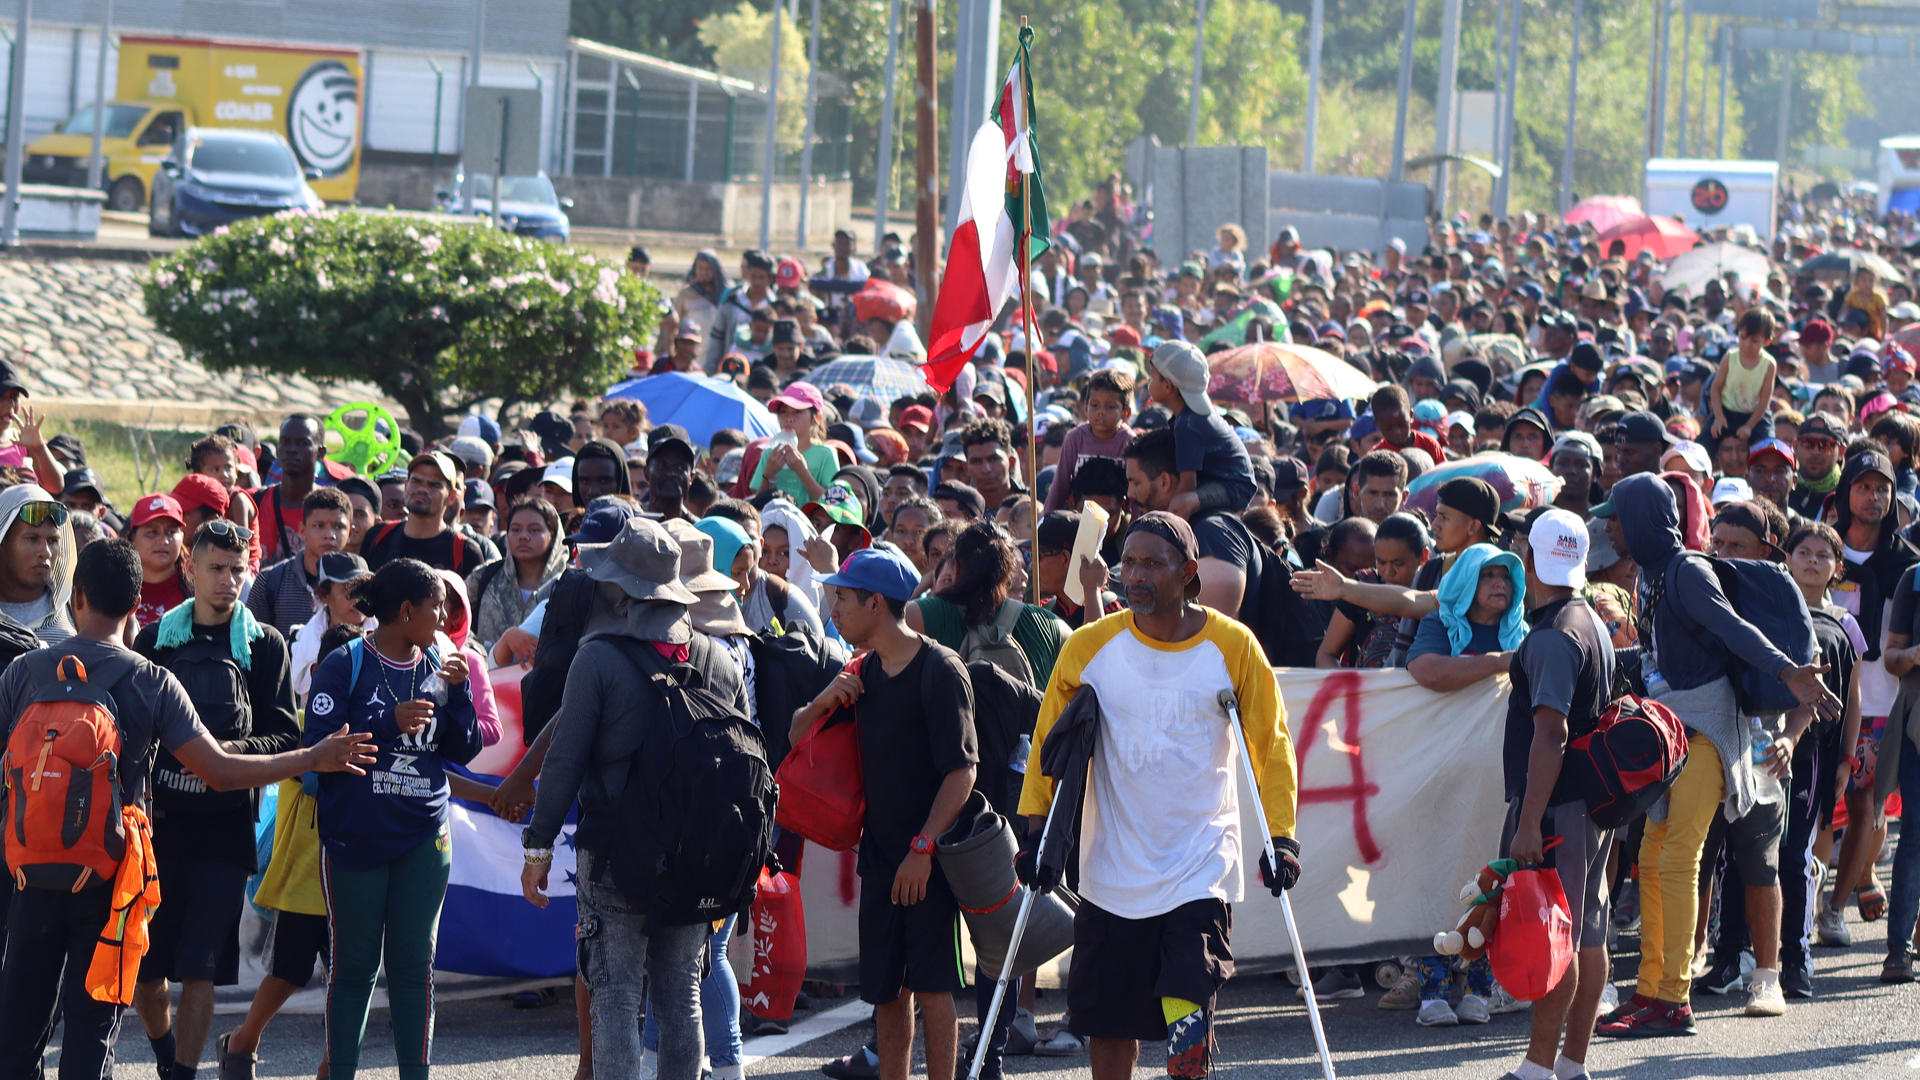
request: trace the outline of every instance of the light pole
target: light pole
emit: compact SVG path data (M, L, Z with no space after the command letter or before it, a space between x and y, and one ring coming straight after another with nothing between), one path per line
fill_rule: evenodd
M24 77L33 12L33 0L20 0L19 15L12 44L9 68L7 111L7 137L4 166L6 190L4 217L0 219L0 246L12 247L18 243L18 215L21 199L21 188L24 156Z
M115 0L106 0L104 16L96 58L94 106L94 119L89 160L87 185L90 190L102 190L105 183L105 159L103 151L103 132L106 116L105 76L115 15Z

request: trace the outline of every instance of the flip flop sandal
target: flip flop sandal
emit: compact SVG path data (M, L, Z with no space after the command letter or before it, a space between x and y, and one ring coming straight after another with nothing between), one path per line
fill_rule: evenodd
M229 1041L232 1033L221 1034L217 1042L218 1080L255 1080L258 1057L256 1053L246 1053L229 1050Z
M1887 898L1879 887L1869 885L1856 888L1856 901L1859 913L1864 922L1874 922L1884 917L1887 910Z

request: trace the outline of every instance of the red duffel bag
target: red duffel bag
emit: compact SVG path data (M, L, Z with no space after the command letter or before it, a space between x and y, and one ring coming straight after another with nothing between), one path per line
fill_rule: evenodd
M821 720L807 736L793 746L777 770L778 799L775 820L778 826L834 851L850 851L856 847L862 834L866 805L857 732L851 711L842 710ZM844 670L857 673L865 655L851 660Z
M1574 955L1573 925L1558 871L1541 867L1514 871L1501 888L1499 916L1488 953L1496 980L1518 1001L1533 1002L1547 995L1567 973Z

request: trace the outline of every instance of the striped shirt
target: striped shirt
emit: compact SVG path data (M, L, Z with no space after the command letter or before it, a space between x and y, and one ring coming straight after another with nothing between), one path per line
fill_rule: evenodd
M294 630L308 622L313 615L316 605L312 583L305 569L303 555L293 555L260 572L247 596L246 604L256 619L281 631L283 636L291 636Z

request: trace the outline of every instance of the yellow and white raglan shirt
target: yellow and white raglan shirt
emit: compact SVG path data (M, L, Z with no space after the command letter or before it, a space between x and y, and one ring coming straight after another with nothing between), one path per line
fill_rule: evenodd
M1054 782L1041 771L1041 748L1057 719L1083 684L1096 689L1103 721L1080 829L1080 892L1090 903L1129 920L1156 917L1194 900L1215 898L1232 903L1244 899L1237 750L1218 693L1230 688L1238 701L1245 739L1272 836L1293 836L1296 806L1296 766L1276 681L1257 638L1245 625L1207 608L1207 621L1199 633L1181 642L1159 642L1136 631L1131 611L1123 610L1073 632L1061 649L1040 709L1019 809L1023 815L1044 816L1052 802Z

